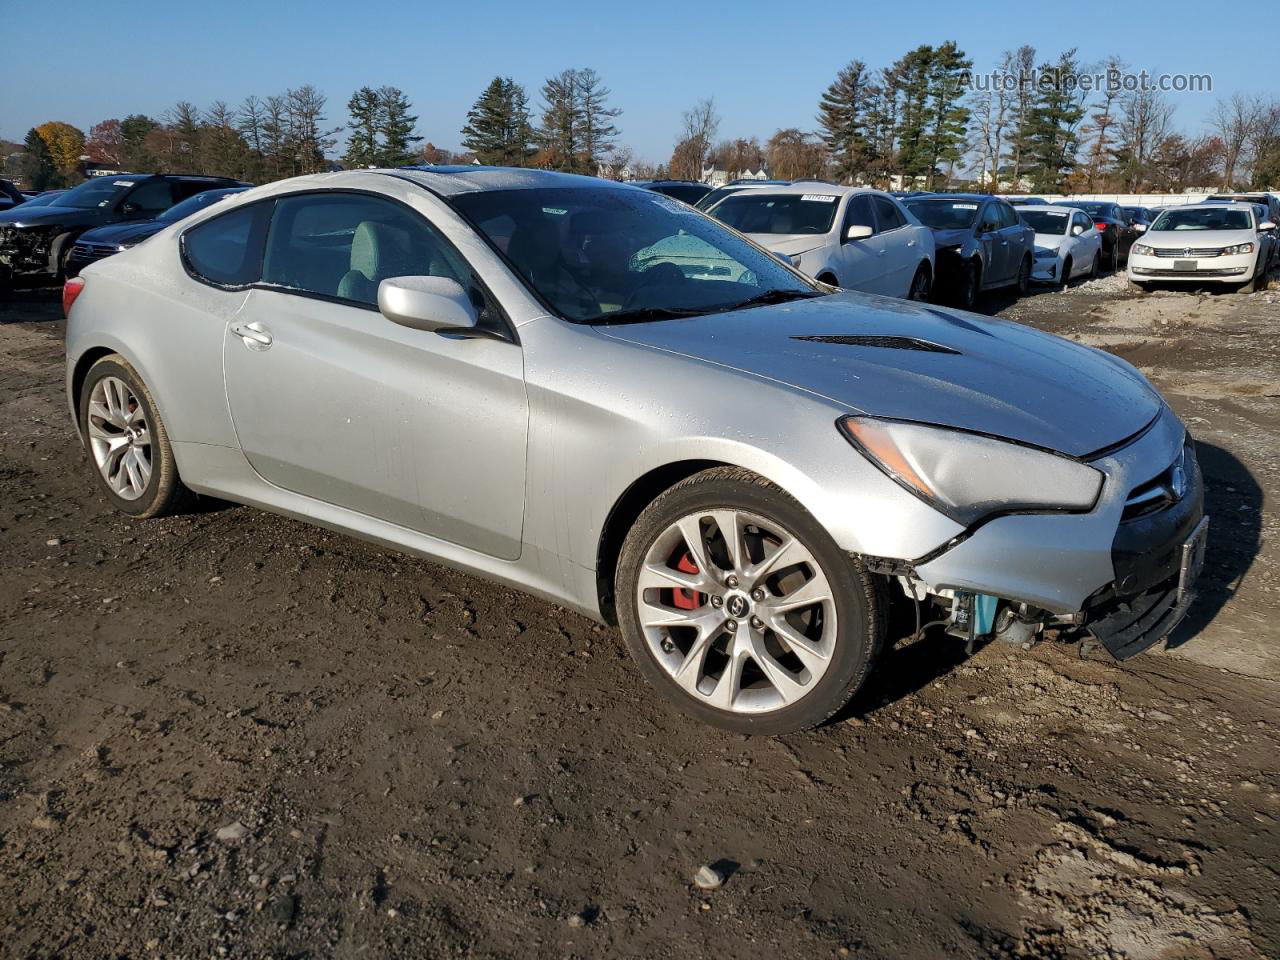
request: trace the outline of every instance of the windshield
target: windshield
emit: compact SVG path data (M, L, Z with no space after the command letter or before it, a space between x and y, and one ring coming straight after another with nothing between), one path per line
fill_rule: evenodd
M65 195L65 191L52 191L37 196L25 202L24 206L28 208L36 206L46 206L53 205Z
M923 198L907 199L904 204L924 225L934 229L964 229L972 226L976 217L979 205L976 201Z
M712 216L746 234L825 234L830 230L838 207L838 197L830 194L813 193L780 195L748 190L727 197L714 208Z
M118 195L139 181L135 179L123 179L115 177L102 177L91 179L60 195L55 202L54 206L82 209L89 209L109 206Z
M241 192L246 188L228 188L203 191L171 207L155 219L167 223L173 223L190 215L212 203L222 199L226 196Z
M1152 225L1151 230L1155 232L1164 231L1193 231L1244 230L1251 229L1252 225L1247 211L1218 207L1200 207L1169 210L1162 213Z
M1070 214L1065 212L1060 213L1051 211L1035 210L1029 210L1024 208L1019 211L1021 216L1033 229L1038 234L1064 235L1067 231L1067 227L1070 221Z
M572 187L478 192L454 196L451 201L508 259L527 284L561 315L572 322L606 322L723 311L762 297L785 299L822 295L820 290L764 252L707 217L663 195L639 189Z
M1114 212L1109 204L1094 202L1073 202L1069 204L1063 203L1064 206L1071 206L1081 210L1092 217L1109 216L1113 216Z

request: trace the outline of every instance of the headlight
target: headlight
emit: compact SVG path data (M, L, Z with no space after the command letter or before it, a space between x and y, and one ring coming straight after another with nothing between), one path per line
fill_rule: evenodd
M1058 254L1056 250L1041 248L1037 248L1035 251L1035 259L1049 259L1056 258Z
M1095 468L1063 456L962 431L914 423L853 416L842 418L837 424L852 443L890 477L966 528L989 514L1015 512L1086 511L1095 504L1103 482L1103 474Z
M1222 250L1222 256L1252 254L1255 248L1253 242L1248 242L1227 247Z
M1131 248L1131 254L1135 254L1141 256L1148 256L1154 254L1154 248L1149 245L1139 243L1135 243Z

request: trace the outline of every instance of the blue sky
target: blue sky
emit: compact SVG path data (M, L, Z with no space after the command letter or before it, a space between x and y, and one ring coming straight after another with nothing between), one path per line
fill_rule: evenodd
M720 137L768 136L779 127L813 128L818 97L840 67L855 57L879 68L918 44L956 40L981 71L991 69L1002 50L1030 42L1044 58L1076 45L1086 62L1117 52L1136 69L1213 74L1214 93L1173 95L1178 126L1197 130L1218 96L1238 91L1278 95L1274 59L1264 56L1275 7L1253 0L1231 3L1224 24L1205 24L1205 4L1166 0L1155 7L1123 3L952 2L779 4L740 0L731 4L672 3L577 5L475 0L468 2L295 3L233 0L212 4L135 1L119 7L72 0L59 4L57 19L45 23L36 6L8 7L7 25L31 30L30 38L6 39L0 59L0 136L20 140L31 126L55 118L86 129L99 120L139 112L158 116L180 98L204 107L217 98L234 105L249 94L266 95L311 81L328 96L331 125L343 123L348 95L360 85L394 84L408 93L419 115L419 132L439 146L457 148L466 111L494 74L510 75L527 86L534 101L543 78L566 67L594 67L612 89L622 137L641 160L666 161L684 109L701 97L714 96L722 118ZM1225 39L1229 23L1244 25L1239 42Z

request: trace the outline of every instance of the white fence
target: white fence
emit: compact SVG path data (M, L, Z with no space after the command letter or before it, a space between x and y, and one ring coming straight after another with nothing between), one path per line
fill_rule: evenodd
M1159 207L1198 203L1210 196L1214 192L1201 192L1197 193L1167 194L1082 194L1068 195L1034 194L1050 202L1069 201L1096 201L1111 202L1124 206ZM1012 194L1000 195L1011 199L1026 195Z

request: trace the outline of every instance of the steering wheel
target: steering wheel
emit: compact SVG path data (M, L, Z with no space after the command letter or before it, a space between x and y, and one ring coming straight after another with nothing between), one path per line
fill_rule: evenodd
M674 263L668 261L656 264L641 273L638 285L629 295L621 306L620 310L629 310L646 305L640 302L646 291L658 286L681 286L687 282L685 275Z

